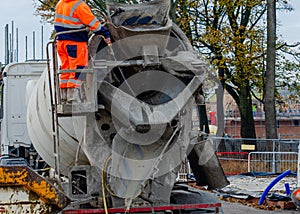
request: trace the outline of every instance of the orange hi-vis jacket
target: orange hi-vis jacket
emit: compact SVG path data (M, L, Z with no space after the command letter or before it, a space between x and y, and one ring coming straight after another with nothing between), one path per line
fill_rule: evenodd
M88 36L88 32L85 30L87 26L91 31L96 33L100 31L102 26L100 22L92 13L88 5L84 1L80 0L60 0L56 6L56 12L54 22L54 26L57 33L73 30L84 30L79 32L65 33L58 35L57 40L57 50L61 60L61 69L81 69L88 65L88 50L87 46ZM72 73L64 73L60 75L60 88L80 88L82 82L80 77L80 73L70 72ZM82 73L81 76L85 76ZM81 78L85 80L85 77Z
M84 29L87 27L93 32L97 32L100 31L102 26L100 22L92 13L88 5L84 1L80 0L60 0L56 6L56 12L54 22L54 26L57 34L58 33L71 30ZM68 40L82 42L88 42L88 34L86 30L81 32L73 33L69 33L63 34L58 36L58 40Z

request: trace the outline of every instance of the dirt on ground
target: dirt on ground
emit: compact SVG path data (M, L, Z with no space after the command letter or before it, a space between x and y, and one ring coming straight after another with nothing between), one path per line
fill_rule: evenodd
M238 175L228 177L229 182L230 180L230 185L220 190L214 192L218 197L221 201L222 205L223 213L228 214L238 214L245 213L243 214L268 213L284 213L291 214L295 213L300 214L300 211L297 210L295 204L291 201L289 196L287 196L285 184L288 183L290 187L291 192L296 188L297 184L297 176L290 176L282 178L278 183L271 188L268 195L265 199L263 205L257 205L260 199L263 192L268 186L276 177L274 176L257 177L253 176L248 176ZM206 189L203 187L197 187L202 189ZM197 185L192 185L195 187ZM273 198L270 196L274 196Z
M237 203L225 201L221 201L222 203L222 209L224 214L262 214L264 213L269 214L273 213L286 214L299 214L300 212L295 209L289 210L267 210L257 209L253 207L239 203L237 201Z

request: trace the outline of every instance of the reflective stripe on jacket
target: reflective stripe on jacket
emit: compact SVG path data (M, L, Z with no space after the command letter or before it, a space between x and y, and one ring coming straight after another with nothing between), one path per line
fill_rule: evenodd
M101 24L99 20L93 15L88 5L84 1L80 0L60 0L56 6L56 10L54 22L54 26L57 34L58 33L71 30L85 29L87 27L93 32L98 32L101 28ZM58 40L69 40L73 41L84 42L88 41L88 35L87 31L81 31L83 32L71 33L63 34L58 36Z

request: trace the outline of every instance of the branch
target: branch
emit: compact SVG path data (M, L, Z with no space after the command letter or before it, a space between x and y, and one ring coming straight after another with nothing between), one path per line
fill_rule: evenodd
M242 16L240 25L244 27L242 30L244 34L247 25L248 25L250 19L251 13L251 9L253 8L251 8L247 6L246 5L245 10L244 9L241 16L241 18Z
M235 88L228 84L225 84L225 88L226 90L232 97L235 101L238 106L240 105L239 97L238 93L237 93Z
M38 0L40 3L46 6L54 12L55 12L55 7L53 7L50 5L41 0Z
M300 45L300 42L298 42L294 44L287 44L286 42L281 46L279 46L279 49L283 47L287 47L294 48Z
M266 6L259 15L258 17L253 23L250 27L249 30L252 30L256 25L259 21L261 21L262 16L264 15L267 10Z
M281 49L285 47L294 48L300 46L300 42L293 44L287 44L286 42L280 45L281 46L276 47L276 50L281 50L283 52L294 56L295 54L286 50ZM266 56L266 52L263 52L263 53L257 56L258 57L253 57L253 61L254 60L258 59L264 56Z
M262 98L261 100L259 97L257 97L255 93L251 90L250 92L254 98L260 102L260 103L264 103Z
M300 53L294 53L291 51L283 49L285 47L291 48L295 48L299 46L300 44L300 42L298 42L294 44L287 44L286 42L282 44L276 48L276 50L280 50L284 53L288 54L294 57L294 59L298 62L300 62Z
M285 50L280 50L283 52L292 56L293 56L293 57L296 61L300 63L299 54L300 53L296 54L298 53L293 53L289 51Z
M214 3L213 9L213 13L214 15L212 27L215 29L217 29L220 15L219 11L217 11L217 4L218 4L216 0Z
M234 35L236 36L236 34L238 29L237 18L234 13L234 8L228 8L228 6L227 4L227 8L226 10L228 15L228 19L230 24L230 26L232 30ZM232 7L234 7L233 4Z
M207 48L213 52L214 52L215 49L214 46L211 45L207 43L203 40L199 39L198 41L201 43Z

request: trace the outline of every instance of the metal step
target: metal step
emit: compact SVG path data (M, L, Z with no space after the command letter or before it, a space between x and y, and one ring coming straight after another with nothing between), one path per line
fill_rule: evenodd
M57 112L58 116L64 117L63 116L67 117L81 115L88 113L96 112L98 110L98 106L95 105L95 103L88 102L85 102L81 103L71 103L61 104L57 105Z

